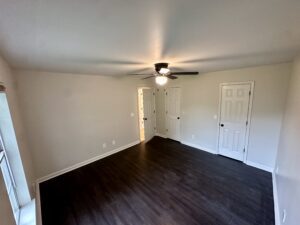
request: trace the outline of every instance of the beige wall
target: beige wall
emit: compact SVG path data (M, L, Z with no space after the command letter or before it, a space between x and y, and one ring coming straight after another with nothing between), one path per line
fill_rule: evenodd
M181 141L186 142L211 151L217 152L218 124L218 119L213 117L218 115L219 93L219 87L220 83L228 82L255 81L254 96L252 114L248 155L247 159L249 163L253 163L271 170L274 166L278 143L287 90L291 69L291 64L281 64L241 69L216 72L204 74L194 77L180 77L177 81L168 81L168 86L178 86L182 88L181 105ZM157 100L157 104L157 109L164 110L164 100ZM158 125L158 133L165 134L165 128L163 123ZM166 115L159 112L157 117ZM164 121L164 119L158 117L158 121ZM164 87L159 92L163 92Z
M139 140L137 104L137 88L140 86L145 86L139 78L126 77L118 78L93 75L64 74L41 72L15 71L17 78L18 91L25 124L28 135L29 145L33 154L35 170L38 178L42 177L74 165L135 141ZM113 140L117 141L115 145L111 144ZM103 149L103 143L106 143L107 147Z
M92 158L121 146L131 143L139 139L137 109L137 87L142 86L151 86L151 82L142 84L138 78L119 78L89 75L49 73L45 72L15 71L17 79L18 91L30 148L33 154L36 173L39 178ZM188 77L168 82L172 86L180 86L182 90L181 138L183 142L187 142L213 151L217 151L218 120L213 117L218 114L219 94L219 84L223 82L255 81L254 100L250 134L248 161L270 169L274 167L275 160L286 94L292 64L282 64L203 74L196 77ZM156 91L157 133L165 134L164 119L164 87ZM103 148L102 143L106 143L107 147ZM114 139L116 144L112 145Z
M283 210L286 210L287 215L285 224L290 225L298 225L300 220L299 208L300 196L300 146L300 75L300 58L297 58L294 63L293 70L290 82L285 114L280 139L277 158L277 163L278 171L276 175L280 214L282 220Z
M10 161L17 185L17 192L19 200L21 205L25 205L31 200L28 188L31 189L31 185L34 181L34 172L32 167L31 154L28 148L27 143L26 135L24 130L20 112L19 109L19 104L16 93L15 82L14 77L8 64L0 57L0 82L3 82L7 89L6 92L7 102L6 99L1 98L1 121L0 128L6 148L9 160ZM8 115L11 114L13 123L12 125L11 120ZM3 117L4 114L8 116Z

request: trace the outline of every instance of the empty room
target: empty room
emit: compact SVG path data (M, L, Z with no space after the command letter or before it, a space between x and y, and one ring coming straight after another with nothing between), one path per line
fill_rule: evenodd
M0 0L0 225L300 225L300 0L226 0L184 0L147 1L139 0L47 0Z

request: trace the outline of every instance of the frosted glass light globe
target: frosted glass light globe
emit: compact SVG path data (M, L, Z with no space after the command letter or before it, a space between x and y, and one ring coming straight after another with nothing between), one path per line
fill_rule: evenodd
M162 85L161 86L166 84L168 79L167 77L163 76L157 76L155 79L155 80L158 85Z

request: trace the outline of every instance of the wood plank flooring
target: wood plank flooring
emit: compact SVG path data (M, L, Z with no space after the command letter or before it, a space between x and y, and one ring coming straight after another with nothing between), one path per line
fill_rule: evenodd
M244 164L224 157L211 154L186 146L171 140L156 137L146 144L140 144L126 150L40 184L42 215L43 225L274 225L274 212L271 174L248 166Z

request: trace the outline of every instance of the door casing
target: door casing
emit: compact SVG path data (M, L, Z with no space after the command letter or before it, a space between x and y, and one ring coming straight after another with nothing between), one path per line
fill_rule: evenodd
M220 129L221 117L221 113L222 93L222 88L223 86L232 85L239 85L248 84L250 85L251 95L250 93L249 103L248 116L247 118L248 124L246 128L245 145L245 151L243 155L243 163L247 163L248 150L249 140L250 129L251 125L252 111L253 102L254 90L255 82L253 81L248 81L244 82L235 82L221 83L219 87L219 97L218 122L217 127L218 131L217 144L217 154L220 154L219 144L220 138Z

